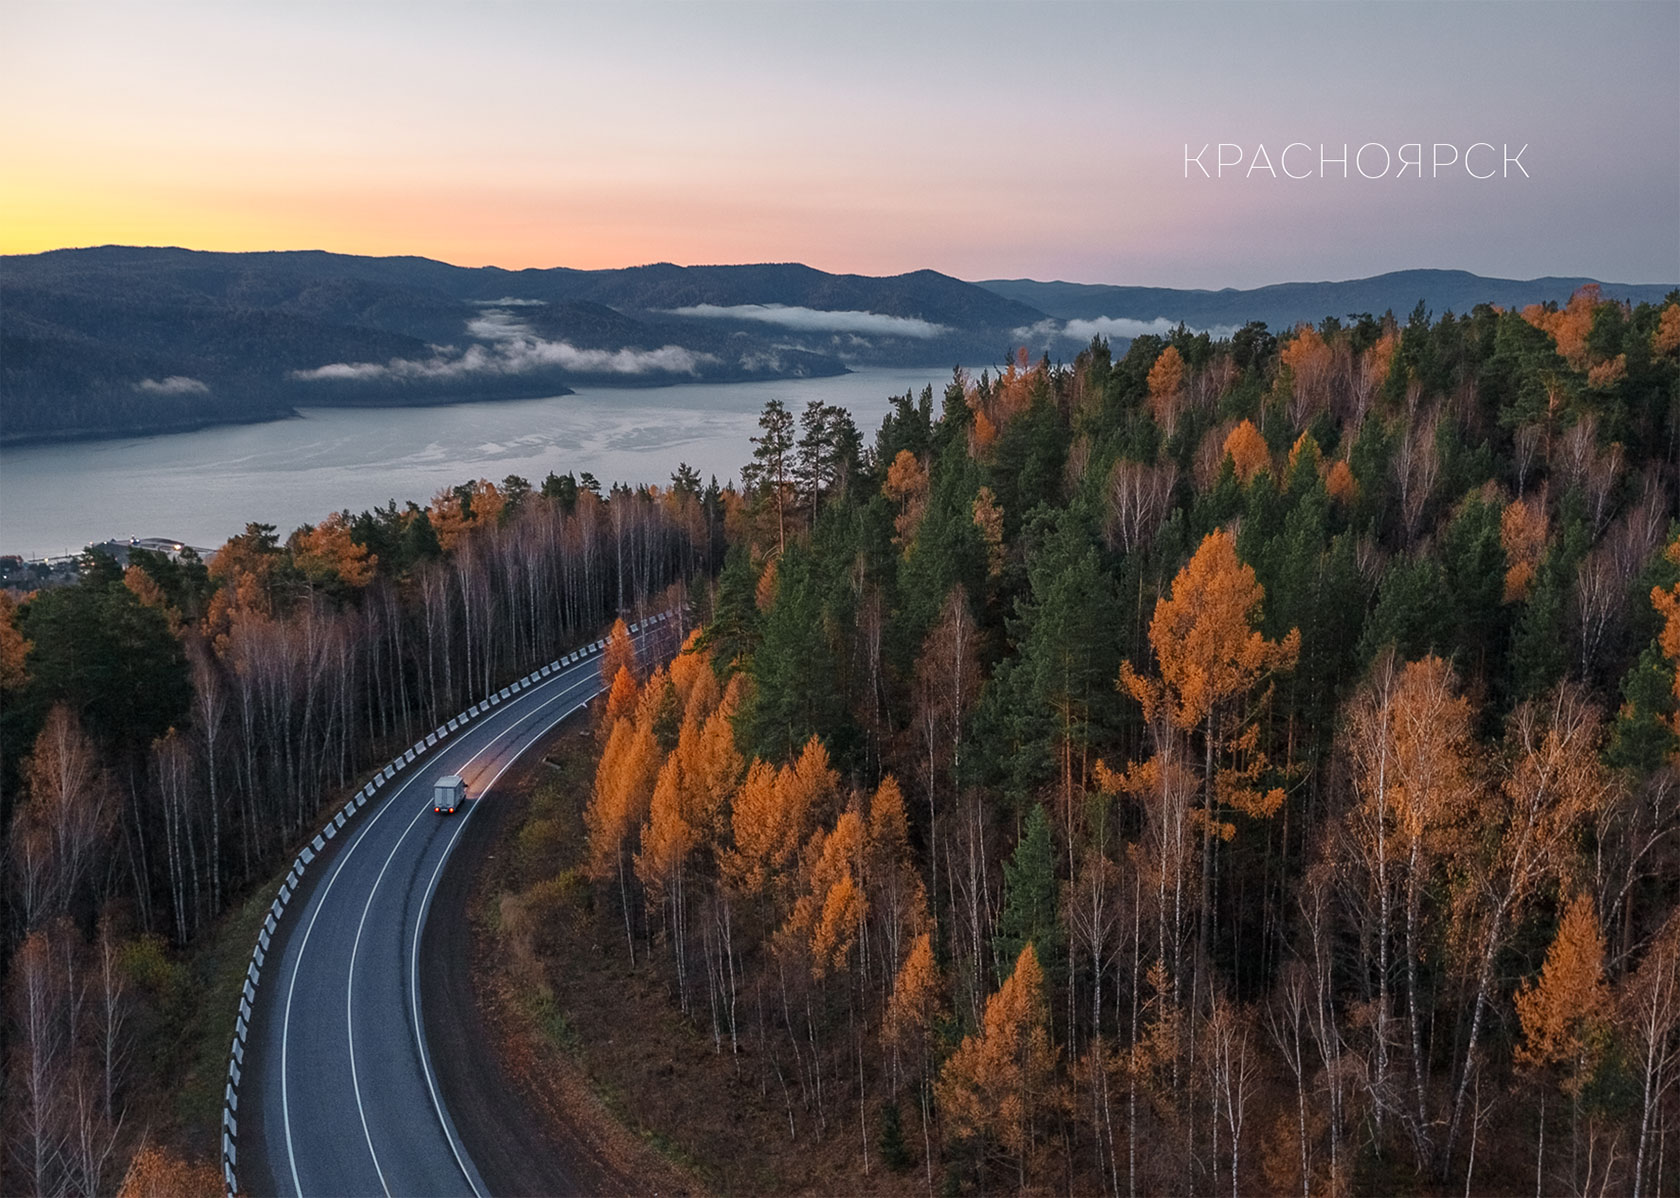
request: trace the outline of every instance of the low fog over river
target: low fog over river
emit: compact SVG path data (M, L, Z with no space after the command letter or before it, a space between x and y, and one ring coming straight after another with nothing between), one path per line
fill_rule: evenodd
M565 397L402 409L309 409L298 419L143 438L0 449L0 552L35 557L76 552L89 542L158 535L213 549L253 520L274 524L282 536L339 508L358 511L395 500L426 503L441 486L517 473L537 486L548 472L592 472L606 485L613 481L666 483L680 461L726 482L749 457L758 415L767 399L780 398L796 415L813 399L849 408L869 445L893 397L933 384L936 410L949 370L869 369L838 377L742 384L697 384L632 390L589 388Z

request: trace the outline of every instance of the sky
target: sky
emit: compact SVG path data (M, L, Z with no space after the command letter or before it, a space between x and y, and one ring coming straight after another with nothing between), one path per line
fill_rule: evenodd
M1622 283L1680 281L1680 3L1013 4L1009 3L552 4L526 3L53 4L0 0L0 253L114 243L234 250L316 248L356 254L418 254L464 265L610 267L649 263L801 261L826 270L884 275L928 267L968 279L1015 277L1182 287L1242 287L1434 266L1508 277L1579 274ZM1420 144L1423 170L1366 180L1381 165ZM1206 169L1241 152L1240 166L1211 179L1183 160L1206 146ZM1475 144L1472 179L1461 162L1436 173L1431 159ZM1318 160L1374 144L1348 169Z

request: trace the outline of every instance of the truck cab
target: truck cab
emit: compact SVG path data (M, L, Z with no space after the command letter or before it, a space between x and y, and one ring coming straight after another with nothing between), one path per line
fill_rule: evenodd
M438 813L454 813L460 805L464 803L468 797L465 781L458 775L447 775L437 779L434 784L434 811Z

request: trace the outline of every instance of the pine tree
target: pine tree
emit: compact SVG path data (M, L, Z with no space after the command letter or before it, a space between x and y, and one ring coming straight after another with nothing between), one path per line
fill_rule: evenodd
M1055 853L1049 820L1043 804L1033 804L1011 859L1005 865L1002 909L994 929L993 949L998 974L1019 956L1028 943L1038 947L1040 969L1052 974L1065 968L1065 937L1059 923L1059 885L1055 868Z

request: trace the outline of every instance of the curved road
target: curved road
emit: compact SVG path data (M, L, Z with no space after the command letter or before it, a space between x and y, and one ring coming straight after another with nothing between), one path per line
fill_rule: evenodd
M420 969L465 968L465 962L419 961L420 935L444 862L476 805L489 797L497 777L523 752L603 690L597 653L568 664L510 696L444 740L392 778L379 801L327 845L285 914L270 950L244 1053L240 1182L246 1192L291 1195L488 1195L443 1100L427 1050L420 1012ZM467 779L471 801L455 816L434 814L430 799L433 779L455 772ZM643 659L668 656L675 643L675 623L646 622L634 636Z

